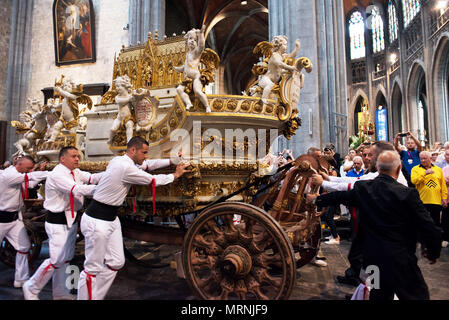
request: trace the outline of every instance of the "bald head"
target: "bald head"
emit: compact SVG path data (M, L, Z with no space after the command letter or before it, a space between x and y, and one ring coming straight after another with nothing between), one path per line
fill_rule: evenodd
M377 159L377 161L376 166L379 173L380 174L385 174L391 176L396 179L399 175L399 173L401 169L401 161L398 153L397 152L388 150L389 151L385 151L381 152Z
M32 171L35 163L33 158L29 156L24 156L19 158L18 158L16 163L15 166L18 172L23 173L28 173Z

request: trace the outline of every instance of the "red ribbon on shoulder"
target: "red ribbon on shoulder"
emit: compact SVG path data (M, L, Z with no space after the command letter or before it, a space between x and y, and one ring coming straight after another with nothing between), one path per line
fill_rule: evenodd
M29 179L27 173L25 173L25 177L24 181L25 183L24 198L27 199L28 199L28 195Z
M76 185L75 183L72 188L70 194L70 205L72 218L74 218L74 198L73 191ZM71 174L75 182L76 182L73 171L71 171Z
M132 199L133 211L134 214L136 211L136 189L134 185L132 187L132 191L134 195Z
M152 179L152 189L153 205L153 215L157 214L156 213L156 203L155 199L156 191L156 184L155 179Z
M27 174L25 172L24 183L24 187L21 186L23 185L20 185L22 199L24 202L27 198L28 200L28 188L29 182Z

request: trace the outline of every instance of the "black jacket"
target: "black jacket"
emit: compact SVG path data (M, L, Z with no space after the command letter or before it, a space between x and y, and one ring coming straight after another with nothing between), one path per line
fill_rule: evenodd
M381 174L373 180L357 182L352 190L343 192L333 192L319 196L316 201L316 206L324 206L342 204L359 208L359 231L357 236L362 237L365 265L380 260L391 259L396 262L408 257L415 257L416 247L419 233L420 241L426 245L429 259L437 259L440 255L442 238L440 229L434 223L419 197L417 190L403 186L390 176Z

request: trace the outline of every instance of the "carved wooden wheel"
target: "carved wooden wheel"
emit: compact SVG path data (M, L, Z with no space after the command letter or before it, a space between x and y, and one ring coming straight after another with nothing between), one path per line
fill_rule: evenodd
M214 206L205 210L197 217L189 228L184 239L182 255L183 265L187 280L191 288L200 299L288 299L295 284L296 269L292 246L288 238L278 223L263 210L252 205L236 202L226 202ZM234 221L235 215L241 216L240 223Z

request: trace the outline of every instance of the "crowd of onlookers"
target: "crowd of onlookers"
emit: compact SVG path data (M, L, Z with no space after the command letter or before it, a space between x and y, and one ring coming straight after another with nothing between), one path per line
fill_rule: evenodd
M313 178L313 183L320 185L320 194L336 191L346 191L345 184L348 190L354 187L354 177L358 181L375 179L378 175L376 162L379 155L385 151L399 154L401 166L397 181L403 185L416 190L416 198L419 197L418 201L423 204L429 216L442 232L441 240L441 247L448 247L449 235L449 215L448 200L449 172L449 142L442 143L436 142L430 147L423 147L419 141L409 132L396 134L393 143L382 141L372 143L367 141L354 149L350 149L347 155L342 157L335 149L334 145L330 143L323 148L310 147L307 152L308 155L327 160L330 166L327 174L321 174ZM350 222L352 243L348 258L350 266L346 271L344 276L337 276L337 282L358 286L361 281L359 275L361 268L361 244L354 246L357 225L359 212L359 208L346 207L342 205L327 207L321 217L322 221L326 229L330 231L330 236L324 239L324 244L340 244L340 236L335 222L344 218ZM283 164L294 159L291 151L285 150L278 157L279 164ZM328 266L320 250L317 256L311 263L321 267ZM421 249L424 255L425 245L421 242ZM353 181L346 184L342 181Z
M419 141L409 132L399 133L395 136L393 145L401 157L402 165L402 173L407 180L409 186L417 189L426 208L437 225L442 228L444 233L442 246L447 248L449 239L449 229L447 187L449 183L449 141L444 143L436 142L431 148L423 147ZM310 147L307 154L327 158L331 166L331 174L340 177L360 177L368 172L369 165L368 156L371 143L366 141L356 148L349 150L348 154L343 157L335 151L335 147L331 142L322 149ZM326 244L339 244L340 238L337 233L337 229L333 220L349 215L349 209L343 206L335 208L331 207L322 218L332 233ZM402 139L404 144L400 144Z

